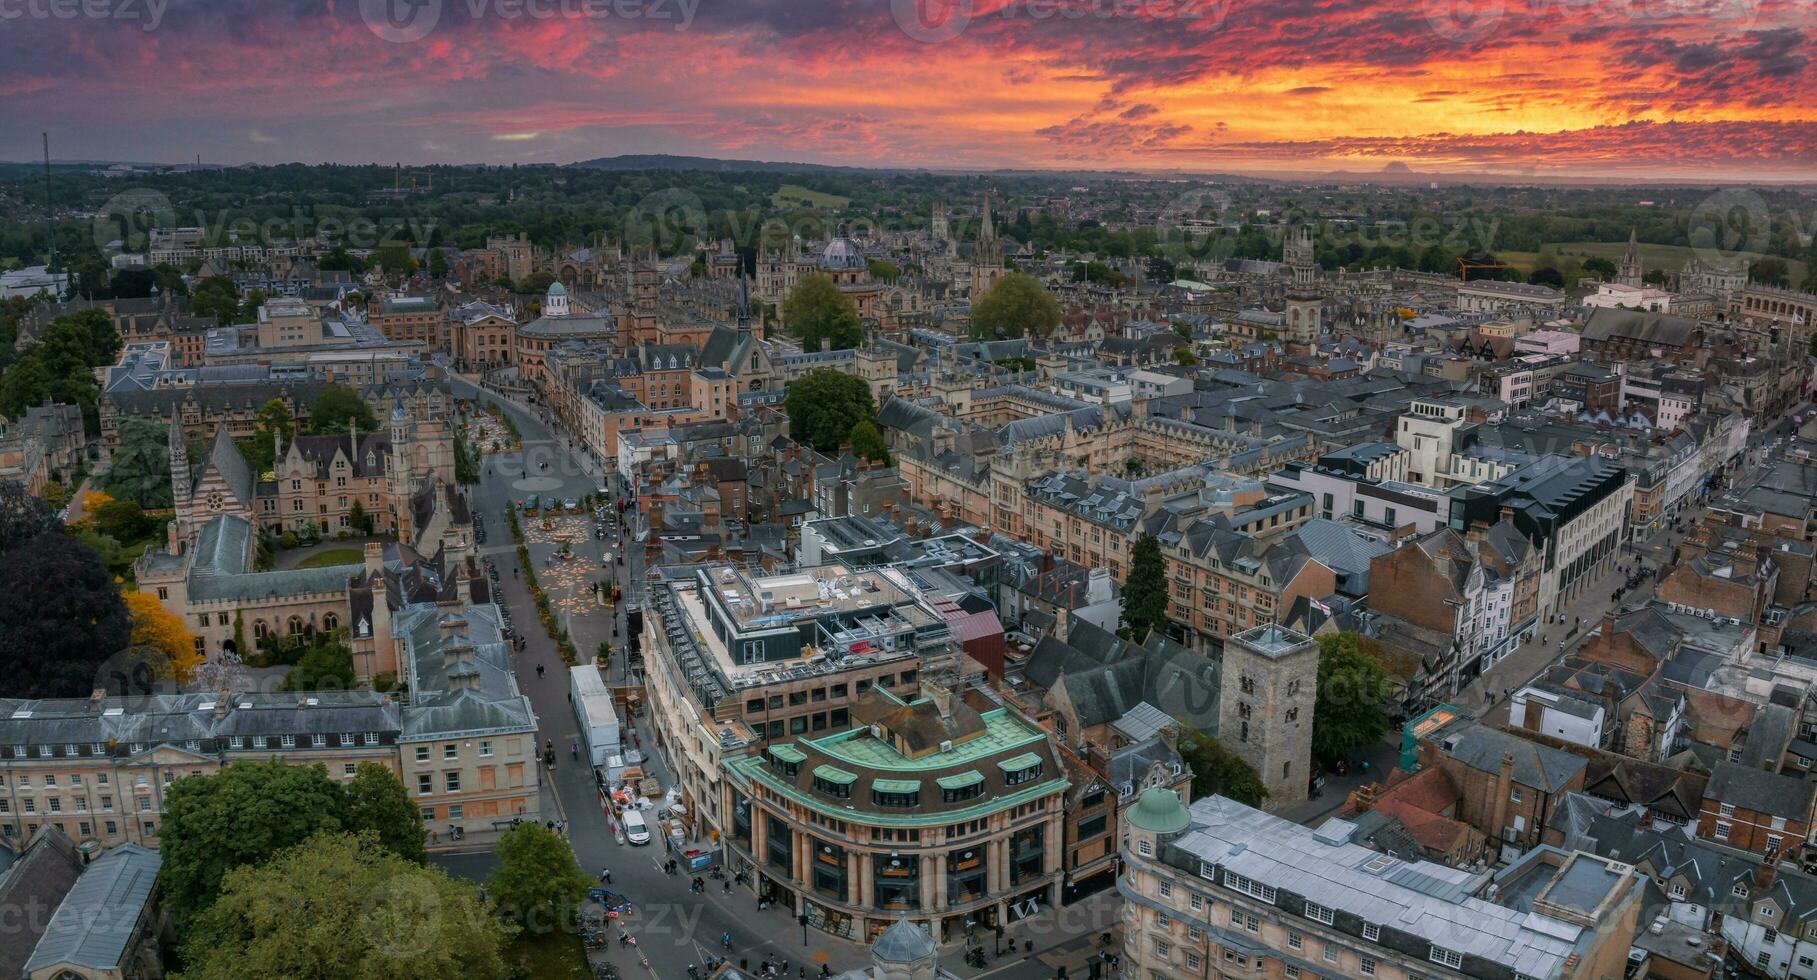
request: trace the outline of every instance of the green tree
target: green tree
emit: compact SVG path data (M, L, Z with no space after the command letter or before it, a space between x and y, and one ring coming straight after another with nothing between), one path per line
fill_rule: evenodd
M873 278L884 282L893 283L899 280L902 273L901 267L895 262L879 259L872 259L867 262L870 274Z
M442 248L435 248L428 251L426 270L431 277L442 278L449 273L449 265Z
M1174 349L1173 356L1176 365L1183 366L1191 366L1199 364L1199 359L1188 346L1179 346Z
M357 766L354 778L345 784L349 805L349 828L356 832L372 831L376 834L380 843L393 854L418 864L426 863L425 830L419 809L409 796L399 777L386 765L363 761Z
M378 430L378 422L371 408L353 388L332 384L323 388L317 396L310 413L310 432L317 434L338 434L348 432L350 424L357 424L358 431L371 433Z
M70 535L53 530L10 545L0 566L0 645L0 696L16 698L88 697L107 658L129 645L131 623L116 583L99 554Z
M514 930L499 921L470 885L450 878L445 872L402 859L382 846L373 835L321 833L271 855L267 863L239 867L222 877L221 899L195 918L182 946L187 980L285 980L296 977L431 980L456 976L484 980L505 980L513 975L502 953Z
M131 499L110 498L95 509L92 515L96 530L102 534L124 542L135 541L149 533L151 523L140 506Z
M1168 624L1167 610L1169 595L1165 564L1158 541L1152 534L1143 533L1137 540L1132 550L1129 570L1121 595L1122 618L1129 637L1139 641L1155 630L1164 630Z
M891 458L882 435L873 421L867 418L859 421L851 430L848 440L855 455L887 466L891 464Z
M1317 696L1313 724L1312 750L1322 759L1336 760L1357 749L1372 745L1383 737L1389 726L1385 705L1390 689L1387 673L1377 660L1360 649L1360 637L1355 631L1323 635L1318 638L1320 649Z
M336 638L321 638L307 646L283 681L280 690L287 691L341 691L354 689L356 677L350 649Z
M280 439L287 445L293 437L294 427L290 411L282 400L274 398L267 401L257 413L254 433L250 438L239 441L238 445L254 475L270 472L274 469L278 450L277 443Z
M219 276L211 276L198 283L190 300L190 313L195 316L215 318L220 325L229 325L240 320L241 304L237 288L231 279Z
M1749 278L1752 282L1767 286L1784 288L1788 286L1790 278L1788 264L1784 259L1768 257L1757 260L1749 267Z
M488 891L501 913L522 923L526 929L537 930L558 927L572 916L594 881L581 869L567 840L540 823L526 822L506 831L499 837L495 850L499 863L487 880Z
M349 509L347 516L348 526L350 530L363 535L369 535L373 533L373 522L371 517L365 510L361 502L355 499Z
M785 394L785 406L793 438L822 452L832 452L845 442L858 422L873 418L874 409L870 386L861 378L828 369L818 369L790 383Z
M1547 266L1542 266L1533 270L1528 277L1528 283L1538 285L1549 286L1555 288L1563 288L1565 284L1564 276L1557 269Z
M1596 276L1606 281L1611 280L1616 276L1618 271L1614 263L1609 259L1599 256L1592 256L1585 259L1582 264L1584 274Z
M851 299L840 291L827 275L816 273L803 278L783 301L782 308L783 322L800 340L806 351L851 349L859 345L864 339L856 308Z
M1250 806L1260 807L1269 795L1257 773L1242 759L1222 747L1217 740L1196 729L1187 729L1181 733L1177 744L1182 757L1192 772L1191 795L1194 799L1213 794L1224 796Z
M416 269L416 261L411 257L409 248L406 244L399 242L388 242L375 249L371 259L383 269L387 276L407 276Z
M276 760L235 762L212 775L181 778L166 788L164 823L160 831L162 863L161 882L168 908L180 923L213 905L229 872L244 865L259 865L319 832L339 832L347 827L348 805L344 789L328 777L322 765L296 766Z
M971 330L974 337L984 340L1013 339L1028 336L1044 338L1061 322L1061 311L1057 301L1035 278L1019 273L1009 273L997 280L973 305L971 312Z
M475 454L464 432L457 431L454 440L454 469L456 482L463 485L474 485L480 483L480 471Z
M161 508L173 505L167 428L152 421L135 417L124 417L118 423L119 443L110 460L107 472L100 480L101 487L117 499L131 500L146 508Z

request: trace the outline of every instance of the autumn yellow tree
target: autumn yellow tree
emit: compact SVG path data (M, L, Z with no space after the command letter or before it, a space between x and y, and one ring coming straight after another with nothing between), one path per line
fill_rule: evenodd
M148 593L135 591L125 593L124 598L131 620L130 643L134 646L156 649L168 659L169 680L186 681L201 663L202 658L195 648L193 635L187 630L179 617L165 609L154 596Z

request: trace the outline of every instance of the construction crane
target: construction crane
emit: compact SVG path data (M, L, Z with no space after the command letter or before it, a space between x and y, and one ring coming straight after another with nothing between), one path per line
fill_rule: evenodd
M1494 262L1471 262L1460 256L1457 260L1459 270L1460 280L1469 282L1469 269L1503 269L1514 268L1510 265Z

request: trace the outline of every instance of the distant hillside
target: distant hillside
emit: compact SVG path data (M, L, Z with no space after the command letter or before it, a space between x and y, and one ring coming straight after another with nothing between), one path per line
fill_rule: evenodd
M849 167L802 163L726 159L664 154L629 154L577 162L571 165L578 168L614 171L658 170L726 172L770 172L793 173L854 174L879 171L868 168Z

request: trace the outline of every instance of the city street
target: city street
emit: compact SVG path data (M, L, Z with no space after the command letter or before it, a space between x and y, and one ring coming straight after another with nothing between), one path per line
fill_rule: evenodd
M789 961L789 973L815 976L824 962L835 972L869 964L868 949L809 929L805 936L789 909L775 907L759 912L750 890L709 879L705 895L690 894L688 877L661 871L666 854L660 841L640 847L616 843L599 804L591 773L573 760L566 748L578 737L578 725L567 700L567 668L542 628L517 561L504 509L531 493L567 499L598 491L598 469L574 453L529 409L455 378L456 394L506 407L522 439L522 452L488 455L481 460L483 483L471 492L475 512L483 516L488 537L480 551L498 567L501 596L526 644L518 659L518 682L535 704L543 737L556 745L557 767L544 775L561 809L544 817L563 820L580 864L591 875L610 868L613 888L631 897L637 909L624 921L639 943L634 950L612 943L606 957L629 976L641 975L640 953L649 959L651 976L684 978L687 966L704 963L707 955L726 955L735 962ZM599 566L601 553L621 550L618 540L593 541L589 518L585 537L574 536L572 562L583 574L552 575L545 563L557 547L552 541L528 545L540 581L583 658L608 638L615 648L611 684L623 683L625 667L622 608L585 607L569 600L591 600L590 577L619 583L628 599L642 569L641 549L631 548L624 565ZM1010 928L1008 940L1034 943L1034 956L1022 952L989 961L983 970L963 966L957 949L943 956L943 967L961 976L1029 980L1052 977L1063 964L1072 976L1083 977L1098 934L1113 927L1118 909L1112 893L1078 907L1040 916ZM452 872L481 882L496 861L489 848L435 853L434 862ZM673 784L666 761L657 753L645 766L667 786ZM631 719L648 755L651 744L642 718ZM734 950L726 952L719 937L730 932ZM526 539L536 537L526 521Z

